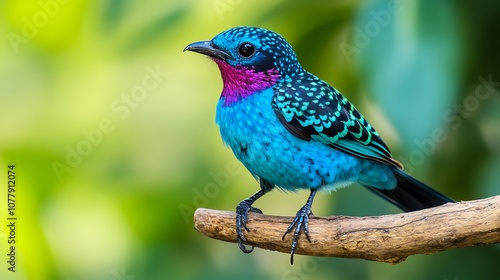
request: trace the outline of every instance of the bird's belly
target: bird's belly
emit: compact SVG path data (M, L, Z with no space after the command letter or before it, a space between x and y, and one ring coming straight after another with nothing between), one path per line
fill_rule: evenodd
M283 133L271 134L265 133L258 137L249 140L248 145L245 152L235 151L237 157L252 173L273 183L279 187L289 190L304 188L321 188L326 187L335 188L347 185L352 182L356 181L358 165L356 159L331 148L323 145L318 142L309 142L296 138L283 129ZM269 139L270 141L263 141L260 139Z

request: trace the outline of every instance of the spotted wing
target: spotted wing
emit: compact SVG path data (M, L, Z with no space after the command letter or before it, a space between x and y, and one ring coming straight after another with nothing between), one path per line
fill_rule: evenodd
M275 85L272 105L278 118L288 131L301 139L318 141L337 149L358 157L386 163L401 168L401 164L392 158L390 151L373 127L363 117L349 101L336 90L320 79L305 72L301 77L286 79L282 82Z

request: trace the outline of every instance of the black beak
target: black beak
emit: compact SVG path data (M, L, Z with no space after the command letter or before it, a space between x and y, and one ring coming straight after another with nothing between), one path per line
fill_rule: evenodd
M199 42L195 42L190 44L184 48L184 51L191 51L206 55L215 58L223 60L225 60L229 58L232 58L230 54L222 50L210 41L201 41Z

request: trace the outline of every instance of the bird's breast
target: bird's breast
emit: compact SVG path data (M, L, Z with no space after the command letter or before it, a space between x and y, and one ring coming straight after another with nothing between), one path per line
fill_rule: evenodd
M276 139L280 133L275 116L271 107L272 89L268 89L257 93L227 105L225 97L221 97L218 104L217 109L216 121L219 126L222 139L233 151L239 159L247 158L252 156L257 153L271 153L268 148Z

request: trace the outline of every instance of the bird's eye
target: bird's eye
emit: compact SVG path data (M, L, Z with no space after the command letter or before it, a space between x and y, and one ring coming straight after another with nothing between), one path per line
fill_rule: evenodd
M252 44L248 43L244 43L241 45L240 46L238 51L240 55L246 58L251 57L255 52L255 48Z

